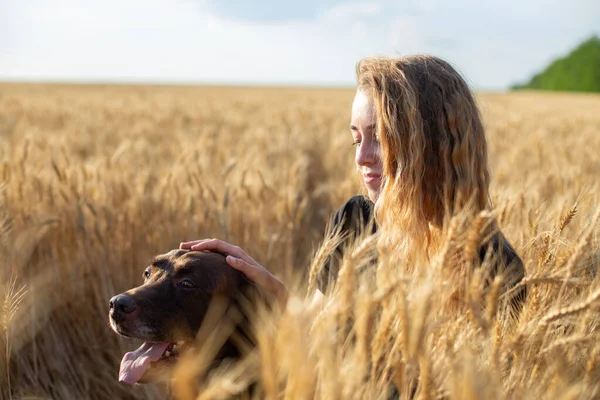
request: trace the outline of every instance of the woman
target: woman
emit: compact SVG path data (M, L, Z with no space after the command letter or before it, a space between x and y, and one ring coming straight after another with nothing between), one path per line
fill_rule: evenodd
M395 59L387 58L367 58L357 64L358 87L353 103L350 129L356 148L355 162L369 196L354 196L335 214L333 226L341 229L349 240L360 233L360 221L373 222L373 230L378 229L380 234L378 249L394 252L406 265L417 265L421 262L429 262L442 252L449 234L452 218L460 214L476 216L491 208L489 197L489 185L490 177L487 159L487 145L480 114L470 90L461 76L446 62L433 56L417 55ZM227 262L265 290L285 297L287 291L284 283L237 246L215 239L206 239L181 244L180 248L215 251L227 254ZM501 271L506 277L508 288L513 286L524 277L523 264L508 242L492 223L488 227L488 239L479 245L476 256L482 261L491 254L496 261L491 276ZM320 290L325 292L337 275L337 269L329 263L321 272L318 280ZM512 295L519 304L525 295L524 289Z

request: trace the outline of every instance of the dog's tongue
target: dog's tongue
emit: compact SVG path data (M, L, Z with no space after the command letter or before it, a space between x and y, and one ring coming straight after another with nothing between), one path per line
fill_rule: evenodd
M142 377L152 361L158 361L171 343L161 342L153 343L149 342L145 342L136 350L125 354L121 362L119 376L119 381L131 384L138 382Z

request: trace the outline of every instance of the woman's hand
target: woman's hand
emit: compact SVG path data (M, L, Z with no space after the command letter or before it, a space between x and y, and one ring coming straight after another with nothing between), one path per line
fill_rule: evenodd
M285 304L288 294L288 290L282 281L257 262L239 247L218 239L204 239L187 242L180 243L180 249L189 249L195 251L206 251L217 252L226 255L226 261L230 266L244 274L249 280L253 282L266 294L271 294L275 296Z

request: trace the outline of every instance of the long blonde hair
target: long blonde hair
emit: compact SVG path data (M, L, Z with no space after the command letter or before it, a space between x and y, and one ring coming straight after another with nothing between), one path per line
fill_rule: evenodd
M375 106L377 133L380 141L384 178L384 184L376 205L376 220L385 232L383 236L394 249L404 250L405 256L423 255L428 258L451 216L464 210L467 205L476 213L489 206L489 174L486 139L480 114L474 98L463 78L450 64L434 56L415 55L401 58L367 58L360 61L356 68L359 90L363 90L372 100Z

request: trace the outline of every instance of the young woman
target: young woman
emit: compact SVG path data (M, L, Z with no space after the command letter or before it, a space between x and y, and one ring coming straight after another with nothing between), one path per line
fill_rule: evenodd
M457 215L476 216L490 208L487 144L480 114L471 92L461 76L450 64L434 56L416 55L399 58L366 58L357 64L358 88L353 102L350 129L356 148L355 164L363 179L368 196L355 196L340 208L333 218L333 228L338 227L350 239L360 233L361 221L370 222L373 230L380 230L379 248L394 252L407 264L418 265L430 261L442 251L452 218ZM228 255L227 262L265 290L285 297L287 291L283 282L258 263L239 247L217 239L205 239L181 244L181 248L222 252ZM493 222L488 228L487 240L480 244L475 255L481 262L491 255L494 260L492 275L501 272L506 278L508 288L513 286L524 277L523 263ZM325 292L337 275L337 269L330 263L320 272L318 281L320 290ZM520 303L525 295L524 289L512 295L515 302Z

